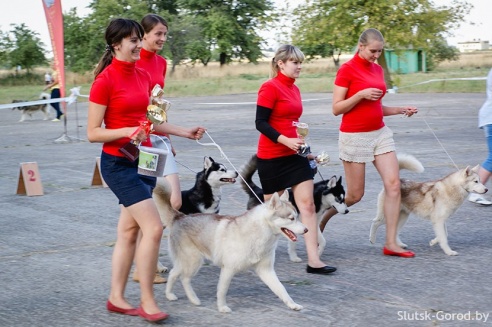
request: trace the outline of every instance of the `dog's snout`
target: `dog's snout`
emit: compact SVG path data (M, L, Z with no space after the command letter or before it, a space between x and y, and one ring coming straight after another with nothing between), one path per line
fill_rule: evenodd
M345 214L349 213L349 210L347 208L345 211Z
M306 227L304 230L304 234L308 232L308 229Z

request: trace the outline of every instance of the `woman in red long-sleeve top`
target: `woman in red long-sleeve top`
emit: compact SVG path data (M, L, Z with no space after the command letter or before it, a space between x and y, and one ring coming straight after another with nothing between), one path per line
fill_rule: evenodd
M307 158L296 153L305 142L298 138L295 123L299 121L303 111L300 92L298 88L294 83L299 76L304 55L297 47L290 45L282 45L276 52L271 64L272 78L264 83L259 90L258 95L256 117L256 129L261 132L258 143L257 155L258 159L257 164L259 178L263 189L265 201L269 200L275 191L281 194L291 186L303 223L309 231L304 235L308 258L307 273L326 274L334 272L337 268L328 266L320 259L318 253L317 220L313 198L314 174Z

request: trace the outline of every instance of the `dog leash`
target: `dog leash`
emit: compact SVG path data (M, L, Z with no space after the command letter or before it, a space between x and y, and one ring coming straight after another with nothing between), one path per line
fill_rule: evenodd
M199 173L195 171L190 168L184 164L180 162L175 159L175 162L187 169L195 174Z
M197 143L203 146L216 146L221 154L221 157L225 159L233 168L237 173L239 177L243 180L244 184L248 187L258 200L259 202L263 204L263 202L253 190L246 181L240 173L232 163L227 156L223 151L221 148L214 140L208 132L209 131L205 131L205 134L209 137L212 142L213 143L203 143L198 140L196 140Z
M420 118L424 121L428 128L434 136L437 141L443 150L451 161L454 166L455 166L456 170L459 170L459 168L450 155L444 146L435 133L426 120L425 117L421 116L423 117L418 117Z

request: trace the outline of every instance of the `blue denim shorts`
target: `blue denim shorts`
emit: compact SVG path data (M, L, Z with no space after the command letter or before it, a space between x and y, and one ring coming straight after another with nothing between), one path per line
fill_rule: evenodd
M131 162L125 157L114 156L103 152L101 154L101 173L104 180L108 186L118 199L120 204L127 207L147 199L152 198L152 192L156 184L156 177L141 175L137 173L138 169L138 160Z
M482 167L486 170L490 172L492 172L492 124L489 124L482 127L484 130L487 144L488 148L488 155L486 159L482 164Z

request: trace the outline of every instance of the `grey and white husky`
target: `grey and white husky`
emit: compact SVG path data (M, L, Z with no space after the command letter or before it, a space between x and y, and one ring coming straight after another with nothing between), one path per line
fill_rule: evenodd
M238 176L237 171L228 170L226 166L213 160L211 157L206 156L204 159L203 170L197 173L195 184L191 189L182 191L182 205L180 209L181 212L186 214L197 213L218 213L220 208L221 192L221 187L227 185L235 183Z
M21 117L19 121L20 122L24 122L28 115L32 120L32 117L33 113L38 111L42 112L44 116L43 120L48 120L49 118L50 109L48 104L38 104L36 105L31 105L19 107L13 107L12 110L17 109L21 111L22 113ZM50 94L43 92L42 92L39 97L40 100L46 100L51 98ZM16 103L29 102L29 100L13 100L12 103Z
M161 216L169 229L169 249L173 264L166 287L166 297L172 301L177 300L177 296L173 292L174 285L179 277L190 302L200 306L200 302L191 285L191 278L199 271L205 259L209 260L215 265L221 267L221 271L217 288L217 303L219 312L232 312L226 302L226 295L233 276L238 272L253 268L261 279L290 309L301 310L302 306L294 302L279 279L274 269L275 251L281 234L293 242L297 241L297 235L307 232L306 228L298 219L296 210L288 200L286 192L282 197L275 193L268 202L247 211L243 214L235 216L202 213L186 215L173 209L170 204L168 187L163 183L158 185L154 191L156 203Z
M318 226L325 211L333 207L341 214L347 214L349 211L345 203L345 191L342 182L342 177L332 176L329 180L316 182L314 185L313 193ZM247 193L249 197L247 205L247 210L261 203L260 200L264 202L263 190L253 182L253 176L257 169L257 156L253 155L250 159L240 170L242 178L241 183L243 190ZM296 250L296 243L289 242L288 249L289 259L294 262L299 262L303 261L298 256ZM323 252L326 245L326 241L320 229L318 227L318 252L320 256ZM289 199L298 211L295 201L292 190L288 189Z
M437 243L447 255L457 255L458 253L452 250L448 244L447 235L445 224L447 220L462 204L470 192L482 194L487 192L487 188L481 183L477 173L479 165L472 168L467 167L450 174L441 179L432 181L422 182L418 182L401 179L401 203L398 224L398 231L400 231L411 213L425 219L429 219L432 223L436 237L430 241L431 247ZM376 234L379 227L385 224L385 219L383 210L384 202L384 189L378 195L377 213L372 223L370 231L370 242L374 243L376 239ZM406 154L399 154L398 159L400 170L405 169L421 173L424 169L421 163L413 156ZM397 241L401 247L407 247L398 236Z

